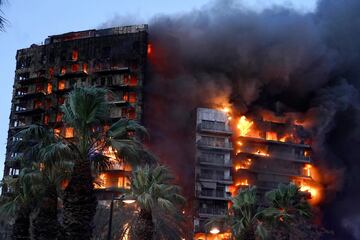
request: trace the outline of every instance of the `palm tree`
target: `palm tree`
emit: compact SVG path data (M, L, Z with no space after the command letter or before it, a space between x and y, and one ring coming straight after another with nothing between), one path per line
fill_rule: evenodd
M33 169L32 173L33 179L37 178L37 184L39 200L37 213L32 223L32 235L35 240L55 239L59 236L60 226L58 219L58 200L61 189L62 182L68 178L72 168L72 163L68 160L72 158L72 151L63 141L54 134L53 130L40 125L31 125L18 133L14 136L20 139L14 146L14 151L23 153L21 154L22 162L27 164L27 167Z
M94 190L92 171L91 167L94 159L98 162L106 161L108 157L102 155L103 150L111 146L124 159L134 165L139 163L146 158L149 160L153 160L137 139L138 136L144 136L147 134L145 129L133 120L122 119L115 123L108 129L101 128L106 122L108 114L108 105L106 99L107 90L99 88L90 87L86 88L76 88L70 93L61 109L64 113L63 120L67 126L74 129L74 137L69 143L75 155L73 171L68 185L65 190L64 197L64 218L63 223L65 235L64 239L90 239L92 234L93 220L96 211L97 201Z
M4 31L4 24L6 20L5 19L2 15L3 12L2 12L1 8L0 9L0 15L1 13L0 18L0 31ZM0 8L2 4L3 4L3 0L0 0L0 6Z
M259 205L260 205L258 199L256 195L256 191L257 191L255 186L251 186L251 187L240 189L237 195L231 199L232 204L227 216L223 217L214 218L209 221L206 225L208 227L215 225L224 227L222 228L230 227L233 235L235 239L243 240L247 240L264 239L267 237L267 231L264 225L262 217L262 210Z
M144 166L134 171L132 178L132 197L135 197L139 210L137 219L130 229L130 236L134 239L150 240L157 239L180 239L184 236L178 223L181 223L181 216L179 208L185 201L184 197L180 194L180 190L178 186L172 184L173 178L168 169L163 166L153 166L155 167Z
M312 214L312 211L304 193L300 191L299 187L292 183L287 185L281 184L275 189L267 193L266 196L269 206L268 208L264 209L263 213L270 223L274 230L272 234L278 234L277 239L290 239L290 236L295 234L300 228L299 227L300 224L305 224Z
M15 178L10 176L4 178L2 183L4 187L5 184L8 192L2 196L0 201L1 205L0 210L0 216L7 219L14 218L14 223L12 226L12 239L17 240L30 239L30 215L34 208L34 204L37 202L37 197L35 188L37 184L33 177L33 171L27 168L23 168L20 172L19 176Z

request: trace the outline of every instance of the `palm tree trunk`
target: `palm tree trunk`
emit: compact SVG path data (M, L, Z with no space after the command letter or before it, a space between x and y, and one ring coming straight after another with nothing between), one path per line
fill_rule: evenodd
M140 240L138 239L145 240L153 240L154 231L155 231L152 217L152 213L141 208L138 218L133 227L131 227L130 234L132 240Z
M58 238L59 230L60 224L59 226L58 217L57 201L58 199L57 190L55 185L49 185L46 190L44 198L42 201L39 211L32 223L32 232L34 240L43 240L54 239L54 240Z
M29 208L25 207L21 207L16 217L15 222L13 226L12 233L12 239L15 240L26 240L30 239L30 217L31 211Z
M74 239L90 240L92 236L93 224L93 219L96 213L97 201L95 194L93 183L93 179L89 160L80 160L75 163L70 181L64 192L64 198L63 202L64 206L64 221L63 219L64 234L63 239L75 240Z

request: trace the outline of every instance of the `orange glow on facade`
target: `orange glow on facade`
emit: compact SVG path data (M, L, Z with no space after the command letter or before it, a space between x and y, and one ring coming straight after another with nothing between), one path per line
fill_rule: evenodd
M51 94L52 92L52 85L53 84L49 83L47 85L47 94Z
M246 179L239 181L234 185L238 187L239 186L249 186L248 180Z
M65 88L65 80L60 80L58 83L58 90L64 90Z
M82 66L82 68L83 72L87 73L88 71L88 66L85 62Z
M147 46L147 53L149 56L152 52L152 46L153 45L149 44Z
M61 132L61 129L57 128L55 128L54 131L55 136L60 136Z
M67 127L65 130L65 138L73 138L74 136L74 128Z
M73 61L77 61L78 57L78 51L74 50L72 52L72 59Z
M63 75L66 73L66 68L65 67L61 67L60 74Z
M249 169L251 166L252 162L253 161L249 158L245 160L240 163L235 165L235 170L237 171L241 169Z
M71 69L72 72L78 72L80 67L79 64L72 64Z
M194 235L194 240L228 240L232 239L231 237L231 233L221 233L213 234L209 232L210 233L198 233Z
M266 132L266 140L270 140L277 141L278 140L277 133L275 132Z
M308 177L311 177L311 171L312 165L310 164L306 164L304 168L305 172Z

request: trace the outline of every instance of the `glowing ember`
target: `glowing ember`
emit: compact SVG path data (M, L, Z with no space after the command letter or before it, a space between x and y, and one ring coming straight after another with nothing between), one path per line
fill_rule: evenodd
M241 116L238 122L237 127L238 128L240 132L239 131L240 136L247 136L247 135L251 130L252 125L253 127L253 122L248 120L247 119L245 116Z

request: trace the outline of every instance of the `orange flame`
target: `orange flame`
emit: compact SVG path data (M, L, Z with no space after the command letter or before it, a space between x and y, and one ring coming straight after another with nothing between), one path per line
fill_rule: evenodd
M249 121L245 116L241 116L238 122L237 127L238 128L240 132L240 136L247 136L247 135L251 130L252 125L253 127L253 121Z

